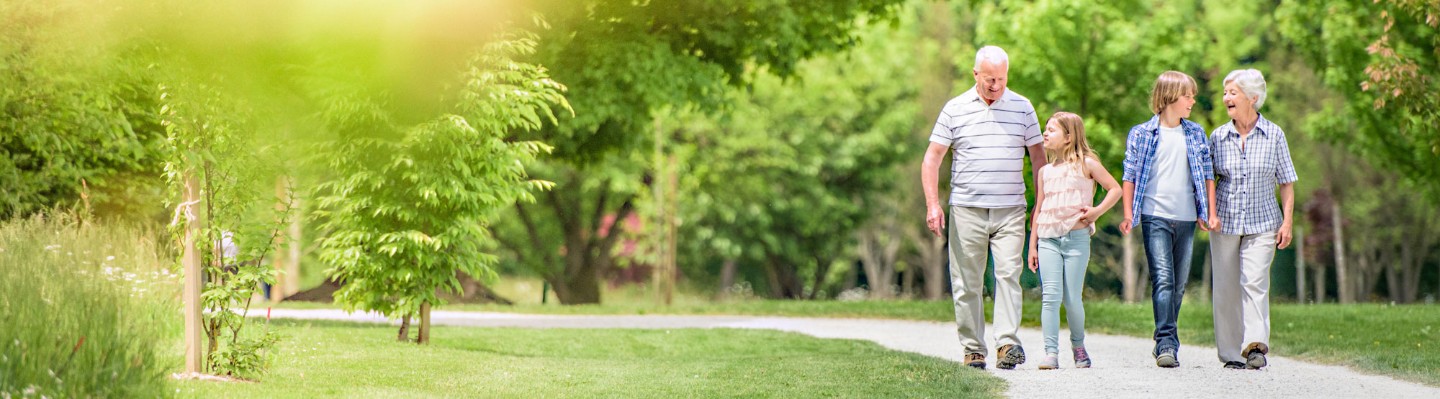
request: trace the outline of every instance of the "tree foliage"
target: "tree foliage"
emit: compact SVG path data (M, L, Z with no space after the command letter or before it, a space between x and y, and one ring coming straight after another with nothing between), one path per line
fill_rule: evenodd
M565 87L550 79L545 68L512 60L532 52L535 42L530 38L507 38L491 43L470 62L455 112L414 126L405 126L391 119L371 99L355 93L327 92L328 104L321 117L338 136L335 141L323 144L318 159L335 177L318 185L316 218L328 233L320 242L322 259L332 267L326 273L345 284L334 297L347 310L366 310L408 320L413 316L425 316L428 307L443 304L437 290L460 291L457 271L485 280L493 280L495 257L488 249L494 245L488 226L500 210L509 208L518 201L534 201L532 192L548 188L550 183L529 179L525 166L551 147L534 141L509 142L504 139L518 130L537 129L544 121L554 121L554 107L569 108L561 93ZM418 342L425 343L429 331L420 330Z
M898 0L854 0L823 2L781 0L636 2L625 0L548 0L533 3L533 9L543 15L548 27L540 32L541 47L531 61L551 68L553 76L573 89L569 98L578 113L519 138L546 142L555 146L554 159L536 167L536 176L557 182L557 189L544 194L537 205L520 205L509 229L517 237L530 237L529 243L517 239L506 245L517 261L548 279L563 303L592 303L600 301L597 275L614 266L613 249L618 235L596 235L601 219L611 214L622 220L634 211L634 197L643 189L644 161L635 155L649 140L655 110L670 106L696 105L707 110L720 107L728 84L744 84L748 67L768 69L782 76L790 74L800 60L851 46L860 15L889 16Z
M914 66L904 57L909 47L899 40L868 42L846 52L798 63L790 80L766 72L755 72L748 90L736 90L726 97L730 107L723 113L708 115L692 112L688 120L677 121L671 150L684 156L685 170L683 174L686 247L691 263L702 263L706 257L740 260L740 266L765 276L770 296L780 298L815 298L822 295L833 264L850 264L856 229L872 216L881 198L901 186L894 175L897 163L917 156L919 147L906 140L916 125L916 86L892 83L891 78L913 74ZM873 35L891 29L884 25L872 25L862 30Z
M1315 69L1326 86L1341 96L1343 102L1329 105L1325 111L1315 114L1307 126L1315 135L1347 146L1378 166L1395 169L1411 180L1434 201L1440 201L1440 122L1440 50L1440 9L1433 2L1397 0L1391 1L1352 0L1320 3L1286 0L1275 12L1282 32Z
M87 206L103 216L152 216L157 213L141 204L158 202L164 133L158 124L153 80L145 65L110 53L103 43L67 40L76 36L87 39L91 33L66 16L83 5L73 2L7 2L0 6L0 191L0 216L24 215L55 206Z

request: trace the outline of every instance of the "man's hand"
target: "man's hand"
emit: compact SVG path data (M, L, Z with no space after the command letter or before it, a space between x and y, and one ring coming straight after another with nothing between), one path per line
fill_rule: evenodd
M926 220L928 229L938 237L942 237L945 220L945 215L939 206L927 206L927 216Z

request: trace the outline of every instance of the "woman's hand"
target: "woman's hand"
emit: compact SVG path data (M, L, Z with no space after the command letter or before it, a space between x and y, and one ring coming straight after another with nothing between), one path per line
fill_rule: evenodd
M1283 249L1287 248L1291 242L1292 238L1292 222L1284 222L1277 233L1278 248Z

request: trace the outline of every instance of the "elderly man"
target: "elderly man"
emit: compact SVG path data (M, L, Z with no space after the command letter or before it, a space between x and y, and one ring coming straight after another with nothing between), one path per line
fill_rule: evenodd
M1000 47L987 46L978 50L973 71L976 86L946 103L938 116L923 163L922 180L926 199L928 228L939 237L945 226L945 215L940 204L937 184L939 166L945 153L953 149L950 207L949 245L950 269L958 334L965 353L964 364L984 369L987 349L984 341L983 282L988 256L994 257L996 288L994 306L995 341L998 346L996 364L1000 369L1012 369L1026 360L1017 334L1021 317L1022 298L1018 280L1022 269L1022 250L1025 244L1026 188L1023 176L1024 158L1028 152L1034 172L1046 164L1038 121L1033 105L1024 97L1006 89L1009 57Z

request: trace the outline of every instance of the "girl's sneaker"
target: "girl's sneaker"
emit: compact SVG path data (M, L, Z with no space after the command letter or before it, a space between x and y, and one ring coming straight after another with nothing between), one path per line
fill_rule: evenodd
M1074 357L1074 361L1077 368L1091 368L1091 360L1085 348L1083 347L1077 347L1073 349Z
M1043 361L1039 364L1038 368L1042 370L1049 370L1058 369L1058 354L1054 353L1047 353L1047 354Z

